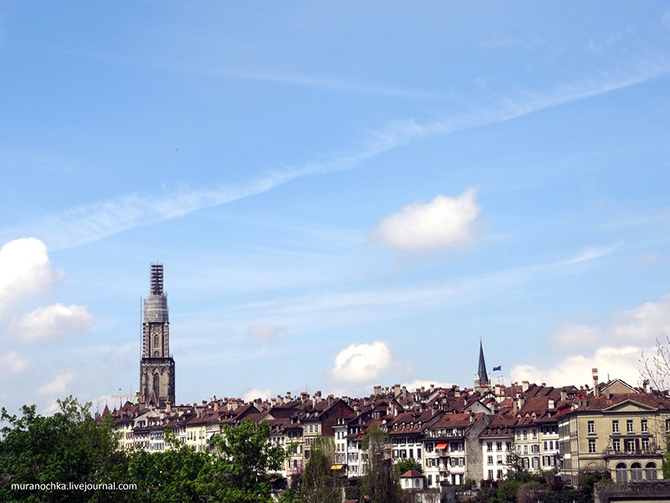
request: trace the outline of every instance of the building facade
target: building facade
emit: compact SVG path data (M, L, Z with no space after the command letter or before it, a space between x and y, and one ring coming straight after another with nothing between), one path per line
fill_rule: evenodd
M140 364L140 399L146 402L153 400L162 406L168 403L175 404L175 363L170 351L169 314L167 302L167 296L163 288L163 264L154 262L151 266L151 287L149 297L144 300L144 308L142 342L142 356Z

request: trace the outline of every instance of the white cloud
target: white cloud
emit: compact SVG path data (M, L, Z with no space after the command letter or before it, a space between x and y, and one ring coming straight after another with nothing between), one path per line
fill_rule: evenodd
M267 399L271 398L271 390L269 389L262 390L254 388L245 393L243 397L242 397L244 401L248 403L254 401L256 398Z
M234 78L246 79L256 81L280 83L331 90L355 93L406 98L421 98L426 99L440 97L440 95L426 91L406 89L396 87L354 82L336 78L305 74L294 74L266 71L262 72L238 70L228 70L224 75Z
M76 373L71 371L56 376L50 381L37 390L38 394L43 395L57 395L61 397L67 392L69 383L74 379Z
M16 351L11 351L5 355L0 358L0 368L8 371L11 373L18 373L22 372L28 368L31 362Z
M247 338L262 344L268 343L280 335L287 333L286 327L273 325L268 323L250 325L247 329Z
M638 384L642 372L641 355L654 355L656 340L665 341L670 334L670 296L666 296L657 302L649 302L629 311L623 311L602 327L573 324L565 324L551 336L553 343L567 351L564 356L555 358L553 364L542 369L535 365L524 364L515 366L511 374L513 380L525 380L548 383L554 386L575 383L590 384L591 368L599 368L600 381L610 378L620 378L632 385Z
M640 378L640 347L633 346L617 347L605 346L597 349L592 355L572 355L558 360L551 368L541 369L534 365L518 365L512 369L511 376L512 380L519 382L526 380L537 383L545 382L554 386L592 384L592 368L597 368L599 372L599 381L606 381L608 376L612 379L619 378L632 385L637 385Z
M23 238L8 242L0 250L0 316L21 300L48 292L55 287L63 277L63 273L55 268L49 259L46 246L36 238Z
M57 338L66 335L82 334L89 330L94 324L94 316L86 306L54 304L25 314L12 324L12 328L23 340L41 340Z
M622 341L641 342L652 343L656 339L663 339L670 334L670 297L666 297L658 302L652 302L646 303L636 309L622 313L617 319L611 331L613 336Z
M578 347L592 347L598 344L603 336L602 332L599 328L591 326L566 323L550 336L550 342L561 347L568 349Z
M337 355L335 359L333 368L331 370L331 377L336 381L353 383L358 382L370 381L379 377L391 367L393 360L390 350L385 342L379 341L375 341L370 344L365 343L361 344L352 344Z
M366 147L355 152L338 156L327 162L310 162L292 169L270 172L241 186L217 186L212 189L199 189L183 188L172 193L132 194L100 203L75 207L63 213L26 223L14 228L0 229L0 237L19 234L41 235L52 249L76 247L130 229L169 220L203 208L219 205L263 193L285 183L309 175L329 173L358 167L369 159L399 146L490 124L499 123L552 107L593 97L638 84L668 73L670 65L666 59L652 56L644 58L638 57L631 60L616 73L610 72L573 82L560 83L552 89L545 89L540 92L530 91L500 100L494 107L463 111L459 114L421 123L413 120L394 123L373 133L372 139ZM514 40L494 34L488 45L496 46L514 44Z
M462 245L471 240L474 229L474 223L481 210L475 200L476 189L470 188L460 196L453 198L440 195L428 203L418 202L403 207L401 211L385 218L371 234L372 240L391 247L406 251L419 252L457 247Z
M611 253L623 244L619 242L610 245L597 247L590 247L585 249L581 251L575 256L569 259L564 263L568 264L576 264L600 258L607 255Z

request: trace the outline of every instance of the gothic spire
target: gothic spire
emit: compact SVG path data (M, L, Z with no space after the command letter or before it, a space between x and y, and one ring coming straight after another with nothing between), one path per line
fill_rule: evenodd
M478 376L480 386L481 385L489 385L489 379L487 373L485 361L484 356L482 342L480 338L480 345L479 360L477 376Z

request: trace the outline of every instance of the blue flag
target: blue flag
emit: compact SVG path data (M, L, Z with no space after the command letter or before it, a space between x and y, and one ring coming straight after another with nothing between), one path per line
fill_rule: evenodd
M501 371L501 366L496 366L494 367L493 367L492 371Z

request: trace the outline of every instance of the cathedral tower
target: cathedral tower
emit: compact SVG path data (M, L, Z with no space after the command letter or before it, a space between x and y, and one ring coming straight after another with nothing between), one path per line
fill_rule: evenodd
M482 341L480 339L480 346L479 357L478 370L475 376L475 389L478 390L491 384L490 383L486 368L483 349Z
M175 404L175 363L169 351L169 315L167 303L167 296L163 289L163 263L151 263L150 295L144 302L143 330L142 343L142 356L140 364L140 396L146 403L151 399L163 405L168 401Z

